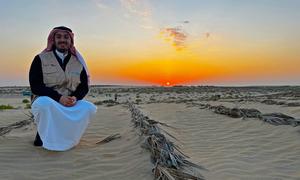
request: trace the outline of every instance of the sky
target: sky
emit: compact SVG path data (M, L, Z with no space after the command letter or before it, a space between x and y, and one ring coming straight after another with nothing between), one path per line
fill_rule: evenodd
M63 25L72 29L75 35L75 46L85 58L91 75L91 84L152 85L166 86L181 85L232 85L236 86L253 85L300 85L300 0L168 0L25 0L0 0L0 86L29 85L28 74L32 59L45 48L47 37L52 28Z

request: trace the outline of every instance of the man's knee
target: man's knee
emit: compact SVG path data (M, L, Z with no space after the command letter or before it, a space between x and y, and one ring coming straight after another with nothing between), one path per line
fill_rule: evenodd
M38 97L33 103L32 106L34 106L40 109L47 109L52 105L54 100L47 96L42 96Z

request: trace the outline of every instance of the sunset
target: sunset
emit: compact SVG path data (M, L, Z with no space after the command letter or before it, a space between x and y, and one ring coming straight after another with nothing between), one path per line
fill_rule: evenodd
M85 58L90 69L92 84L107 84L166 85L167 81L172 85L260 85L264 84L275 85L299 84L300 51L299 36L299 2L294 0L280 1L241 1L237 2L227 1L207 1L197 0L183 1L117 0L70 1L18 1L1 1L1 41L0 50L3 55L0 68L0 85L28 85L28 73L30 64L36 54L45 48L47 35L54 26L64 25L70 27L75 35L75 45Z
M111 180L300 180L300 0L26 0L0 0L0 103L0 179L16 179Z

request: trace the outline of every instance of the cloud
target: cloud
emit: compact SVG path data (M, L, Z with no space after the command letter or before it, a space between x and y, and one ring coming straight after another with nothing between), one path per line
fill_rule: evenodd
M152 16L150 5L148 0L120 0L121 5L125 10L124 17L127 19L133 19L137 21L139 27L145 30L151 30L158 29L160 28L156 28L156 26L153 21Z
M182 50L186 48L186 44L187 34L182 28L183 27L167 27L169 28L165 28L160 31L160 37L167 42L171 43L176 50L178 51Z
M107 9L110 7L108 6L104 3L104 0L94 0L95 3L98 8L103 9Z
M189 39L193 39L194 35L192 33L188 35L187 30L190 30L192 26L190 26L191 22L190 20L178 19L176 17L174 22L168 25L164 25L160 24L153 18L152 14L151 1L147 0L118 0L119 4L122 8L122 15L126 20L131 22L136 21L138 27L139 27L146 31L151 31L159 34L159 38L168 43L175 48L176 51L180 51L187 48L187 39L189 35ZM98 8L104 8L109 7L107 4L109 0L96 0ZM206 38L210 38L210 33L205 33L202 35ZM114 8L109 8L112 9Z
M207 32L204 34L206 38L208 38L212 35L208 32Z
M151 13L148 7L147 6L145 1L141 0L120 0L121 3L123 7L124 7L131 13L138 16L146 18L150 17Z
M141 28L146 29L154 29L154 27L150 25L140 25Z

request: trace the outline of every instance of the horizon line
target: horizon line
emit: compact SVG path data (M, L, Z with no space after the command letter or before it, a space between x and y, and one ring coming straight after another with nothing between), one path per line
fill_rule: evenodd
M125 87L129 86L136 87L164 87L168 88L177 87L296 87L300 86L300 84L287 84L277 85L273 84L263 85L254 85L256 84L248 85L210 85L200 85L202 84L196 85L175 85L171 86L155 85L145 85L127 84L93 84L89 86L92 87L105 87L109 86L118 87ZM0 88L16 88L21 87L19 88L26 87L26 88L31 86L28 85L18 85L10 86L12 85L6 86L1 86L0 84Z

